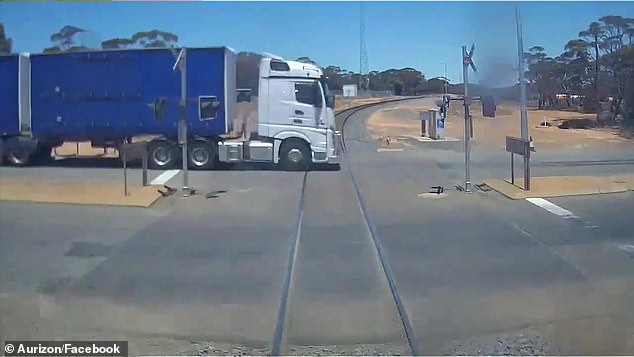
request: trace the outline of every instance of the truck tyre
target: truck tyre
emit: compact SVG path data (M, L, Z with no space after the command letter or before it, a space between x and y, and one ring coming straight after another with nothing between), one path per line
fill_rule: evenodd
M216 154L215 146L210 143L202 141L193 141L188 144L188 160L189 168L195 170L202 170L211 169L215 166Z
M293 171L308 171L310 168L310 164L312 160L311 155L311 150L306 142L299 140L288 140L283 142L280 148L280 164L284 170Z
M168 169L175 167L177 163L177 147L172 143L168 141L152 141L148 146L148 165L150 169L155 169L159 170Z
M7 160L11 165L16 166L26 166L30 163L32 154L28 150L21 148L16 148L8 150L6 156Z

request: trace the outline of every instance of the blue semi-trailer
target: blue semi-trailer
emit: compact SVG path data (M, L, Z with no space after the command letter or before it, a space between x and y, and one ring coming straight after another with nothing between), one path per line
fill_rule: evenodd
M136 137L151 137L148 148L151 167L159 169L178 166L178 123L181 117L181 74L174 67L175 58L171 49L128 49L45 54L25 54L0 57L0 157L12 165L25 166L40 155L50 155L50 150L66 141L91 141L94 147L118 147ZM186 71L188 146L188 165L194 169L212 168L215 162L259 161L280 163L292 169L308 168L312 162L338 162L337 141L339 137L334 130L334 99L330 94L322 71L319 67L272 57L263 58L260 64L259 93L257 107L257 123L253 132L235 131L236 107L236 53L228 47L188 48L185 61Z
M19 133L18 120L19 111L18 76L17 76L19 65L19 56L13 55L11 56L0 56L0 134L7 135Z

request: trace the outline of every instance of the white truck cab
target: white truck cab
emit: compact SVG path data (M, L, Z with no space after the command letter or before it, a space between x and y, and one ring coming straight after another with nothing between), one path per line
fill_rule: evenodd
M218 142L218 153L219 161L229 162L250 161L269 161L293 170L306 170L314 163L338 164L340 160L339 154L341 134L335 130L334 96L330 94L326 80L321 69L315 65L292 61L286 61L279 58L267 57L260 61L257 109L257 134L238 140L226 140Z

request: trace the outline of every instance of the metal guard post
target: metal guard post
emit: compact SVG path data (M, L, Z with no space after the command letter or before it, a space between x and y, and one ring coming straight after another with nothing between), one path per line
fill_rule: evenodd
M127 163L130 161L141 159L142 163L142 183L143 187L148 186L148 161L147 142L138 142L136 143L124 143L121 148L121 158L123 162L124 178L124 192L125 196L129 195L128 189L127 168Z

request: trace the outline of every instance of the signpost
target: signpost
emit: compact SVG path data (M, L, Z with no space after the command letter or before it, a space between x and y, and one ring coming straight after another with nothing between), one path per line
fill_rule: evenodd
M524 159L524 189L528 191L530 188L530 164L529 166L530 153L533 149L531 145L531 141L516 137L506 136L506 151L510 153L511 179L511 184L515 184L514 165L514 154L521 155Z

